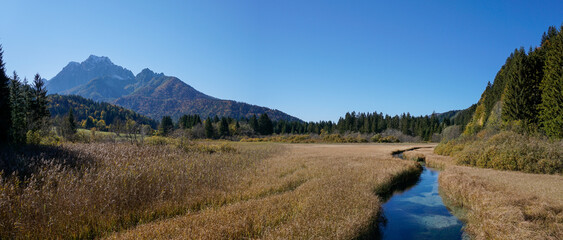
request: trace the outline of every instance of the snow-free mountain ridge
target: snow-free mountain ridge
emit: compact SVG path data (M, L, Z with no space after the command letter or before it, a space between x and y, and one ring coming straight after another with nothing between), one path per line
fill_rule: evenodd
M203 117L223 116L237 118L250 117L254 114L259 115L265 113L274 120L302 121L297 118L277 110L230 100L224 100L209 96L199 91L174 76L167 76L162 73L156 73L146 68L135 76L130 70L114 64L108 57L100 57L92 55L82 62L71 62L60 71L57 75L47 82L46 86L49 94L57 94L78 95L98 101L110 102L133 110L141 114L157 119L167 115L177 118L184 114L197 114Z

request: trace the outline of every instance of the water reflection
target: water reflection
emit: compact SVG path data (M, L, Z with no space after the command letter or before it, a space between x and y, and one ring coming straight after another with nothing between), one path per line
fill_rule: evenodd
M439 172L425 167L417 184L413 187L404 192L396 193L382 206L385 220L381 222L379 228L382 239L462 239L462 222L452 215L445 206L438 192L438 178Z

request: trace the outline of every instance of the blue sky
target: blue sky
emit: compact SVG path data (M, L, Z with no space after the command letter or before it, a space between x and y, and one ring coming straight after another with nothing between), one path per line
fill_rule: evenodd
M3 46L6 68L30 79L38 72L45 78L51 79L70 61L83 61L91 54L108 57L116 64L127 68L136 74L146 67L181 79L195 88L211 96L275 108L307 121L336 120L348 111L365 112L376 111L394 115L406 112L417 115L467 108L478 100L488 81L492 81L509 54L516 48L538 45L542 34L551 25L560 26L563 22L563 1L257 1L65 1L21 1L2 1L0 20L0 42Z

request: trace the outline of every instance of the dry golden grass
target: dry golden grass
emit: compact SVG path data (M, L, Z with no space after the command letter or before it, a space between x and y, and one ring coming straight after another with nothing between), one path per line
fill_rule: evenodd
M465 210L466 232L476 239L563 239L563 176L559 175L535 174L487 169L473 167L457 166L454 158L435 154L429 149L419 149L414 152L425 154L427 165L445 169L440 173L439 182L442 196L453 204Z
M169 145L155 146L139 146L122 143L92 143L88 144L66 144L50 151L69 152L65 155L51 154L54 158L40 159L35 171L22 182L18 176L2 176L0 183L0 238L91 238L146 222L199 210L208 206L225 204L224 192L230 192L256 163L281 150L280 146L257 145L241 147L234 151L229 148L220 147L214 148L206 147L202 152L198 146L182 148ZM79 164L65 164L69 160L86 163ZM208 154L208 149L215 150L215 154ZM57 159L58 156L64 156L68 159ZM225 153L220 149L229 149ZM40 155L35 158L44 158Z
M456 165L454 158L447 156L437 155L439 154L434 153L434 148L437 144L434 144L429 147L421 148L406 152L405 153L404 155L409 159L415 156L420 155L424 156L425 158L426 166L438 169L443 170L447 167L452 165Z
M251 174L247 175L236 192L228 193L229 198L236 198L229 204L208 208L198 212L190 213L170 219L141 225L133 229L113 235L111 239L153 239L157 238L188 239L240 239L245 238L278 239L350 239L365 233L372 227L379 212L380 200L374 193L388 191L392 184L416 175L420 170L416 163L409 161L400 161L391 158L390 154L393 150L410 148L406 145L284 145L286 152L260 162Z
M390 155L393 150L410 148L410 145L290 145L255 143L218 144L211 142L195 144L169 139L153 139L150 145L140 146L122 143L65 144L50 151L67 153L42 155L33 160L37 164L28 168L33 170L20 182L21 177L3 175L0 181L0 238L91 238L102 237L117 238L238 239L242 238L287 239L319 238L330 239L349 239L365 233L372 227L379 212L380 201L376 194L389 191L394 184L416 176L421 171L415 162L393 160Z

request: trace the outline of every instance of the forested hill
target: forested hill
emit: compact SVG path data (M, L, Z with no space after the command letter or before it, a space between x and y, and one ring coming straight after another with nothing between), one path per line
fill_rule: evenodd
M563 25L559 29L551 26L542 36L540 46L526 50L522 47L510 54L505 63L498 72L492 84L489 82L478 103L472 118L465 130L465 134L473 134L486 127L499 129L504 126L527 132L534 132L546 135L553 138L563 138Z
M137 113L131 110L105 102L98 102L75 95L58 95L57 94L48 96L49 101L48 108L53 118L61 118L67 115L70 109L72 109L75 118L78 123L84 125L83 127L87 128L96 127L101 130L109 128L111 125L122 124L126 123L127 120L132 120L139 124L149 125L153 128L156 128L158 124L157 121Z

